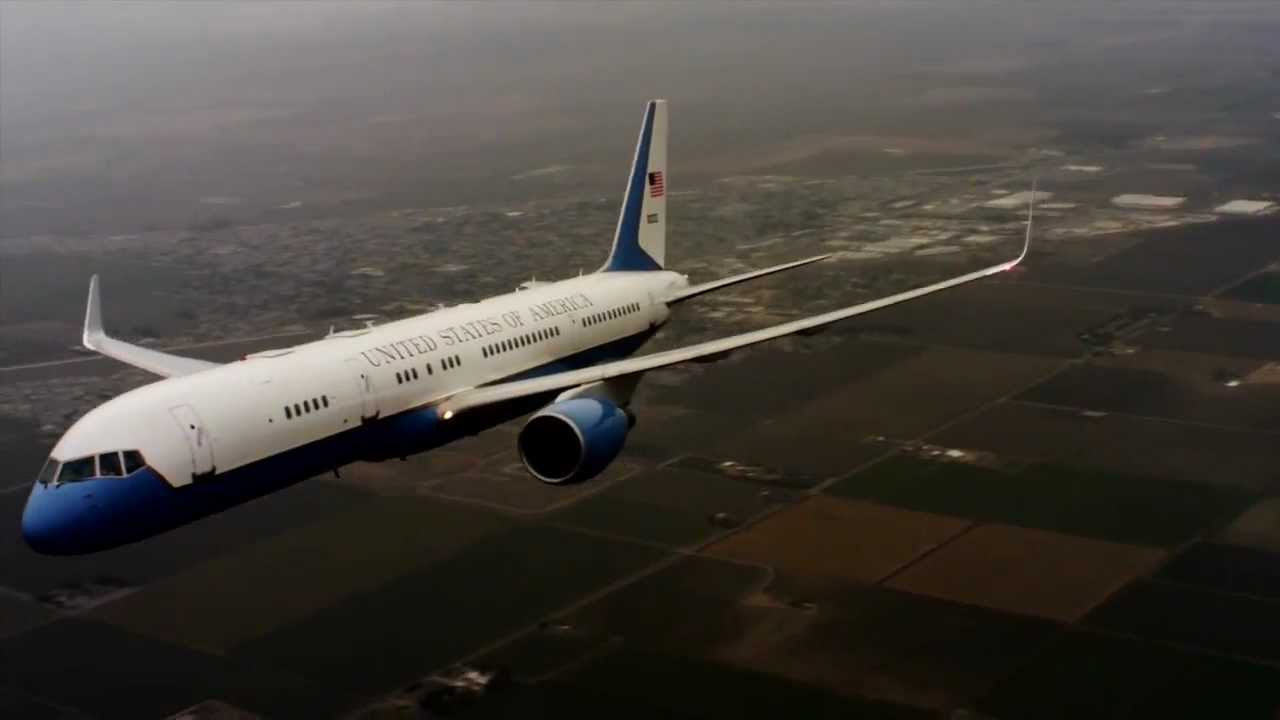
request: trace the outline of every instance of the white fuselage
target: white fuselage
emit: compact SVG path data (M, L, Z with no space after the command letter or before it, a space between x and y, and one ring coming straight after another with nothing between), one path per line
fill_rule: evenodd
M661 298L687 281L674 272L594 273L373 327L336 333L305 345L254 354L239 361L194 374L158 381L104 403L76 423L52 450L53 458L64 461L110 448L136 448L169 484L177 488L198 481L216 482L221 475L360 426L410 410L432 404L456 392L524 373L662 325L670 313Z

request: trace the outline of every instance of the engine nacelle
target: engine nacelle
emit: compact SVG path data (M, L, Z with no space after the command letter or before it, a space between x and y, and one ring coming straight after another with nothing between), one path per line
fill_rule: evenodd
M530 473L541 481L552 484L564 484L587 480L603 471L619 454L633 422L627 412L610 401L594 397L579 397L554 403L532 416L519 433L517 444L522 461Z

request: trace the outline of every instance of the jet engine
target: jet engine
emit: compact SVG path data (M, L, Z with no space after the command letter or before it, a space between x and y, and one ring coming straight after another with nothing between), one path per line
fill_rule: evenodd
M634 422L631 414L608 400L596 397L578 397L553 403L531 417L519 433L517 444L520 456L528 471L538 479L549 484L564 484L584 481L600 473L617 457Z

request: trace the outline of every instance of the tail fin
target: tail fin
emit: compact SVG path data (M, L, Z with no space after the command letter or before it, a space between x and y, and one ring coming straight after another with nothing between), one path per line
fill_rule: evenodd
M618 222L611 252L601 272L659 270L665 266L665 245L667 174L667 101L659 99L650 101L647 106L636 149L630 176Z

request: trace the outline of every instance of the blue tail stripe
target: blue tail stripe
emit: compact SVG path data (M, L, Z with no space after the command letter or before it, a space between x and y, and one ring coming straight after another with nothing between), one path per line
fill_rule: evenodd
M656 103L650 102L647 108L633 169L626 195L624 207L617 230L614 246L604 271L646 271L662 269L660 265L640 247L638 237L643 203Z

